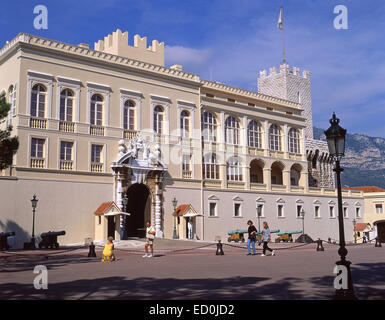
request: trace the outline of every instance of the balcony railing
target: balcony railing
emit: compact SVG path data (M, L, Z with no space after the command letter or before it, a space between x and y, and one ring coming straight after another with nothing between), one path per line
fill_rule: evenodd
M30 126L31 128L42 129L47 129L47 121L46 119L36 118L30 118Z
M91 125L90 128L90 135L100 136L104 136L105 135L105 131L103 126L99 126Z
M183 171L182 174L182 178L185 179L192 179L192 171Z
M59 126L59 130L65 132L74 132L75 130L75 123L71 122L64 121L60 121Z
M43 158L31 158L31 168L45 168L45 159Z
M123 138L126 139L131 139L138 136L138 132L133 130L124 130L123 134Z
M103 172L104 167L103 163L91 163L91 172Z
M63 170L73 170L73 161L71 160L60 160L60 169Z

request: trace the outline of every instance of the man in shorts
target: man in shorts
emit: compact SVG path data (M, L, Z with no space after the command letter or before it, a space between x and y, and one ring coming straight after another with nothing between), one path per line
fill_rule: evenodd
M153 257L153 244L156 232L155 233L155 228L152 226L151 225L150 221L147 221L146 224L146 238L145 251L145 255L142 257ZM148 246L150 246L151 254L148 254Z

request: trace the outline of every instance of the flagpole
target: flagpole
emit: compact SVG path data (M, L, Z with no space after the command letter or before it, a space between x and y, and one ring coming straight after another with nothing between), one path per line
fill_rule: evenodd
M284 25L283 21L284 23L283 18L283 6L281 6L282 12L282 36L283 52L283 64L286 64L285 53L284 35Z

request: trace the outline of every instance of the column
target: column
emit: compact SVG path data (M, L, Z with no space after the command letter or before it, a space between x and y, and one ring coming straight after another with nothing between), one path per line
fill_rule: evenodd
M283 183L286 187L286 192L290 192L291 190L290 170L283 170L282 173Z
M264 168L263 171L263 176L264 184L266 184L266 189L267 191L271 191L272 190L271 183L271 168Z
M285 124L283 130L284 128L283 132L284 130L283 139L284 139L283 144L284 158L288 158L289 149L288 142L288 128L287 124Z
M227 166L226 162L219 164L219 171L221 183L221 188L227 188ZM224 159L223 161L225 161Z
M161 187L162 181L161 183L161 179L158 174L155 179L155 225L156 237L163 237L163 233L161 229L161 211L162 207L161 198Z
M306 161L307 160L306 151L306 142L305 129L301 129L301 148L300 152L302 153L302 160Z
M244 116L243 119L243 125L242 138L243 138L241 142L242 146L242 150L244 154L247 154L248 139L247 130L247 126L248 120L247 116Z
M304 188L304 192L307 193L309 192L309 174L304 168L301 173L301 186L305 187Z
M250 166L245 166L243 172L245 184L245 189L248 190L250 189Z
M220 139L220 145L219 150L226 150L225 145L225 115L223 110L220 114L220 130L221 134Z
M116 203L121 210L122 212L123 210L123 204L122 200L123 196L123 182L124 178L122 174L119 171L117 174L117 190ZM124 215L120 215L119 223L120 227L119 229L120 239L124 239L125 237L125 217Z
M264 154L265 156L269 156L269 124L267 120L265 120L264 123Z

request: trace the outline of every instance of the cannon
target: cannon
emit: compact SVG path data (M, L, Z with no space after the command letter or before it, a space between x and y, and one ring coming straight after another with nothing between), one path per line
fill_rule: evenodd
M277 233L278 237L279 238L276 238L275 242L293 242L293 238L292 235L297 234L302 234L302 230L298 230L300 231L289 231L281 232Z
M229 237L228 238L228 242L234 241L236 242L240 242L238 241L244 242L245 240L244 233L248 233L248 230L234 230L228 232ZM262 237L262 233L261 231L256 233L256 240L257 242L261 242ZM279 230L271 230L270 233L277 233L281 230L277 229Z
M248 233L248 231L246 230L233 230L228 232L229 237L227 238L228 242L234 241L235 242L240 242L238 241L245 242L244 233Z
M260 232L257 232L256 241L259 243L261 243L262 239L262 231L258 231ZM271 235L273 233L278 233L281 231L278 229L276 230L270 230Z
M0 233L0 250L9 250L9 247L7 239L8 237L16 235L15 234L15 232L13 231L9 232L4 232Z
M64 231L53 232L49 231L50 232L42 233L41 236L42 240L40 241L39 246L40 249L44 247L47 248L54 248L58 249L59 248L59 244L57 241L57 237L60 236L64 235L67 233Z

